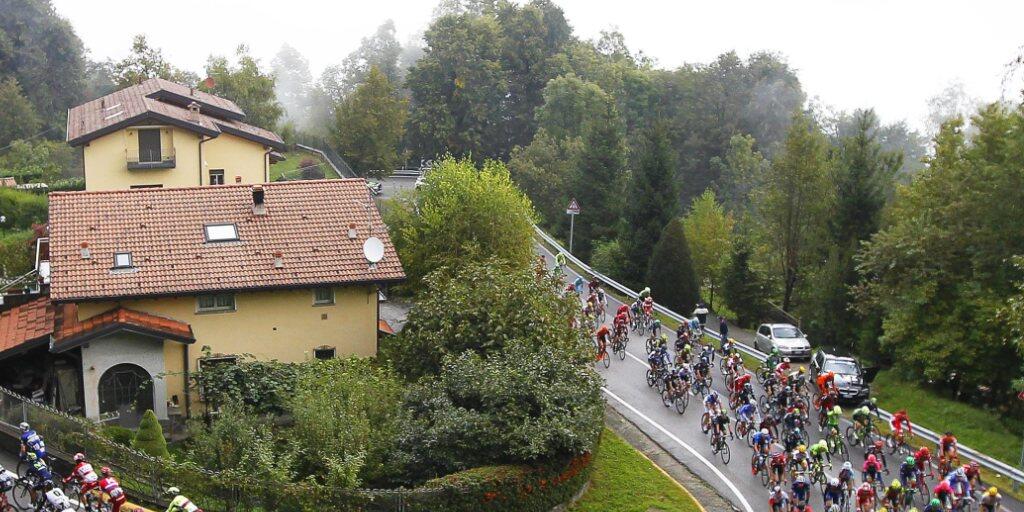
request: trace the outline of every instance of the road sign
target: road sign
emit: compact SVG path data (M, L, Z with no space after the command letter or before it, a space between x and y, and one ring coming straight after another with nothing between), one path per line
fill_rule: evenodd
M570 215L578 215L580 212L580 207L578 203L575 198L572 198L570 203L567 208L566 213Z
M1018 393L1017 398L1022 401L1024 401L1024 391L1022 391Z

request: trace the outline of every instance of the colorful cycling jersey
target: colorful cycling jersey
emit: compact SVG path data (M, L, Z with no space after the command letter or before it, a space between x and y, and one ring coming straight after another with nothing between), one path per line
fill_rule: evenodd
M595 335L601 341L607 341L608 335L609 337L610 332L607 326L603 325L597 331Z
M40 458L45 458L46 450L45 444L41 436L37 434L35 430L29 430L21 434L21 442L26 448L35 452Z
M113 500L122 500L126 499L125 493L117 481L117 480L112 477L105 477L99 481L99 487Z
M798 481L793 483L792 489L794 496L802 501L805 499L810 489L810 485L805 482L800 482Z
M180 495L174 498L167 508L166 512L199 512L201 509L194 504L184 496Z
M92 465L85 461L81 461L76 464L71 473L64 481L70 481L71 478L77 479L80 483L92 483L97 482L99 478Z
M829 484L824 488L823 495L823 501L830 501L834 503L838 502L842 500L843 492L841 485L835 486Z
M678 378L684 381L690 381L690 372L687 366L681 366L676 373Z
M704 399L704 404L707 405L715 405L719 403L718 397L716 394L712 393L707 395Z
M873 488L869 486L860 486L857 491L857 498L861 503L868 502L875 497L875 492Z
M902 495L902 487L894 487L890 486L886 488L884 497L891 502L895 503Z
M816 457L820 457L825 456L828 452L828 447L818 444L812 444L808 449L809 454Z
M17 475L12 472L7 470L2 470L4 471L0 471L0 493L4 493L9 491L13 489L17 480Z
M617 311L616 316L620 315L624 315L628 314L629 308L626 304L621 304L617 309Z
M756 411L755 405L747 403L740 406L736 411L738 416L743 419L749 421L753 416Z
M842 415L840 411L839 413L833 410L829 410L827 414L826 425L830 427L839 427L839 421Z
M751 442L756 446L767 446L771 444L772 438L770 434L766 434L759 431L751 436Z
M837 476L841 482L852 481L853 477L853 473L852 470L845 469L841 469Z
M957 440L954 436L948 435L950 436L943 436L940 440L940 444L944 452L949 450L949 449L957 444Z
M41 459L37 459L30 464L27 470L28 475L36 478L38 483L53 479L52 474L45 462Z
M64 512L68 510L76 510L69 499L59 487L46 492L45 497L47 503L51 508L53 510L59 512Z

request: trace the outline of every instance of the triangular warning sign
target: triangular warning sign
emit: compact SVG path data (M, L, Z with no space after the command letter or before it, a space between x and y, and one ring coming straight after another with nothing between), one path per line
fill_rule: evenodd
M570 203L566 210L567 214L575 215L580 213L580 207L578 203L575 198L572 198Z

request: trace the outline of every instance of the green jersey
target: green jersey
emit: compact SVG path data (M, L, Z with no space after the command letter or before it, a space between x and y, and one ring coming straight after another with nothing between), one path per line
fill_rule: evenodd
M185 496L179 495L172 500L167 509L166 512L195 512L201 510Z
M813 444L808 450L810 455L816 457L821 457L827 454L828 450L827 446L822 446L817 444Z
M841 411L840 413L830 410L827 414L826 425L830 427L839 427L839 420L841 416Z

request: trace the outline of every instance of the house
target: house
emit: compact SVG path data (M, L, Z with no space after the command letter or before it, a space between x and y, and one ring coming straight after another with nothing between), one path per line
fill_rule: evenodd
M86 187L87 191L156 187L182 187L229 184L249 184L269 182L269 166L284 148L282 139L271 131L245 123L245 113L232 101L183 85L159 78L153 78L69 109L67 125L67 141L71 146L82 147Z
M223 363L248 353L260 359L295 361L351 355L368 356L376 354L379 323L378 294L382 286L404 279L404 272L363 179L346 179L174 188L51 193L49 203L49 296L0 314L0 333L16 332L0 346L0 358L32 352L65 369L49 401L67 409L76 409L92 419L135 417L151 407L161 419L188 415L196 398L185 391L188 374L207 364ZM383 256L369 262L363 246L383 245ZM57 378L57 368L50 368L48 378ZM77 374L77 379L67 377L67 367Z

